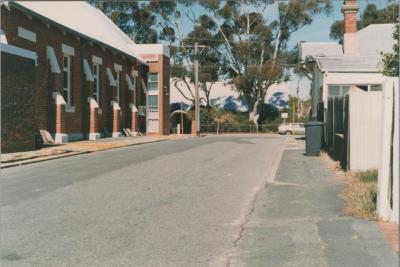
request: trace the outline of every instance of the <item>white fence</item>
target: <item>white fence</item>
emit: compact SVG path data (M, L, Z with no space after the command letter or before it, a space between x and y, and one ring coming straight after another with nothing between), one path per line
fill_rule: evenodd
M378 184L378 201L377 206L379 217L383 220L399 222L399 164L400 160L399 155L399 112L400 108L399 101L399 78L394 78L392 79L388 79L385 85L383 94L382 113L381 122L382 120L382 135L380 145L380 158Z
M382 124L382 92L367 92L360 90L351 90L349 97L349 123L350 127L349 132L350 133L349 170L359 170L378 169L380 162L380 155Z

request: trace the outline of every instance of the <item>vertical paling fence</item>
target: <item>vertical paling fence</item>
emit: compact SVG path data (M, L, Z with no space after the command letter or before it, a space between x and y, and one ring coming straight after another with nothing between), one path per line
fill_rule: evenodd
M335 160L339 161L342 168L346 170L348 169L348 160L349 128L349 100L348 96L342 96L340 97L330 97L328 100L328 105L326 115L326 127L325 148L329 155Z

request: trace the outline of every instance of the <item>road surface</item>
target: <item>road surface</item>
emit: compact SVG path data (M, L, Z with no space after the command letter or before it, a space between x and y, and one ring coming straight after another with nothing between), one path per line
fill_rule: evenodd
M1 187L1 266L224 266L235 250L234 245L240 235L257 193L261 190L285 139L281 137L232 136L218 137L214 136L156 143L105 151L44 162L2 170Z

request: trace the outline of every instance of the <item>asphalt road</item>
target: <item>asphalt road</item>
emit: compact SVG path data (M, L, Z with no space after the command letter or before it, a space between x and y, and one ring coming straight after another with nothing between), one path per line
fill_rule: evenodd
M235 241L240 235L256 194L262 189L267 175L284 139L280 137L225 136L196 138L176 141L168 141L100 152L17 167L2 170L1 187L1 266L224 266L234 250Z

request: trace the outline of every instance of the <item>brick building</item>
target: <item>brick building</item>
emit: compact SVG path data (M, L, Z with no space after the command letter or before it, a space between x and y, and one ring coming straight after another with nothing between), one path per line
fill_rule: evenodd
M137 45L127 36L100 11L85 2L64 1L60 2L18 1L1 3L1 29L5 36L3 43L30 51L37 54L34 84L35 93L30 102L34 111L34 122L36 130L43 129L49 131L54 137L57 143L83 139L93 140L105 136L120 137L123 128L128 128L135 132L146 133L149 127L149 134L169 134L169 125L165 122L164 112L157 112L159 118L150 119L156 107L166 112L169 105L169 97L162 97L168 90L167 86L164 92L163 82L159 82L154 78L169 79L169 63L168 54L163 45L159 44L149 45ZM157 106L152 109L146 105L147 101L155 101L149 92L149 79L160 88ZM163 58L159 61L147 61L140 54L153 58ZM159 120L159 127L150 127L155 119ZM26 78L22 71L17 73L22 80ZM2 90L11 90L3 86ZM149 70L153 71L149 78Z

